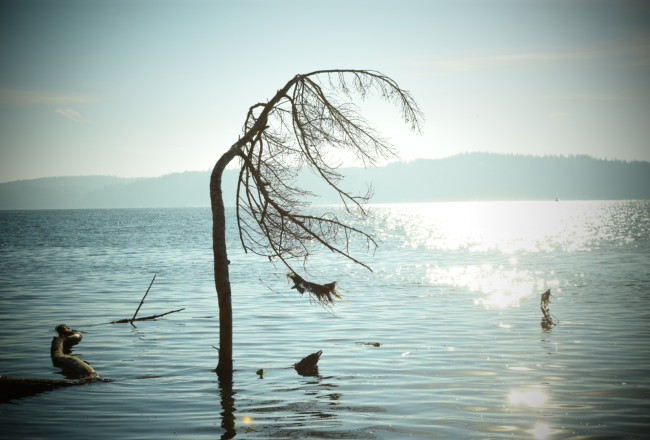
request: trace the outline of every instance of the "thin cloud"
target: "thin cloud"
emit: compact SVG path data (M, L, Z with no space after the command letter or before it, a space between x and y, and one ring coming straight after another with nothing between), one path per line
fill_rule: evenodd
M434 61L430 63L431 66L452 70L466 70L484 67L497 64L507 64L529 62L550 62L564 60L581 60L599 58L600 56L592 52L523 52L521 53L509 53L487 56L458 58L454 59Z
M566 95L549 95L543 96L540 98L547 100L581 101L632 101L638 98L623 95L609 94L570 94Z
M14 106L43 105L56 105L58 106L70 104L77 104L90 103L98 100L97 98L91 95L79 93L61 92L53 92L38 90L14 89L0 89L0 104Z
M576 61L623 57L627 58L631 62L638 65L646 65L650 57L650 45L636 45L634 46L622 47L593 50L561 51L531 52L525 52L505 53L492 55L471 57L465 57L443 60L437 60L426 64L446 70L467 70L491 66L491 65L525 63L544 63L560 61Z
M63 116L72 121L77 122L81 122L84 120L81 114L77 111L73 109L69 108L59 108L55 110L55 114L56 113Z

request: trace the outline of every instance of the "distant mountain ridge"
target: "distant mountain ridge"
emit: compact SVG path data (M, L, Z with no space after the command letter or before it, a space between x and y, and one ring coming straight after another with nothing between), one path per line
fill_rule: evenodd
M553 156L542 157L483 153L467 153L443 159L400 162L377 168L344 168L340 170L346 177L342 186L356 193L364 193L371 184L374 191L373 203L423 202L445 201L589 199L650 199L650 162L602 160L584 156L559 157ZM104 176L56 177L0 183L0 210L45 209L133 208L209 206L209 172L197 172L172 173L158 178L123 178ZM341 201L317 177L305 172L299 179L300 186L321 195L314 203L337 203ZM224 192L227 205L233 205L236 188L237 170L226 170L224 177Z

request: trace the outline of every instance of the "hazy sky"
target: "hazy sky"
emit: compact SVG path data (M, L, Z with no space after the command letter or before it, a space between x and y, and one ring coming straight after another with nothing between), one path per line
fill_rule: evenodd
M476 151L523 154L586 154L601 158L650 161L650 3L645 0L438 1L434 0L233 0L229 1L159 0L0 0L0 181L64 175L156 176L176 171L207 170L237 138L248 106L269 99L293 74L328 68L362 68L383 71L412 93L427 116L422 137L409 134L396 111L378 111L373 121L397 146L403 159L446 157L458 153Z

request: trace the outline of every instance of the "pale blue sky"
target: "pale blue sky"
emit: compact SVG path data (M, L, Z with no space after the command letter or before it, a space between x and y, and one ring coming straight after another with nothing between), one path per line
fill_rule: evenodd
M397 112L382 108L371 115L379 129L393 139L403 159L436 158L474 151L522 154L586 154L601 158L650 161L650 5L647 1L511 0L392 0L266 0L197 1L135 0L0 0L0 181L64 175L157 176L176 171L207 170L237 138L248 106L270 98L293 74L328 68L364 68L382 71L412 92L427 117L422 136L411 135L401 123Z

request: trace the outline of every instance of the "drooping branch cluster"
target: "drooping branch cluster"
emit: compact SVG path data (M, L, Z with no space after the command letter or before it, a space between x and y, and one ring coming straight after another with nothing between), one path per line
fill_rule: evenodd
M409 93L402 89L391 79L377 72L361 70L333 70L314 72L296 76L266 104L256 104L250 108L243 129L245 142L241 143L238 153L241 163L237 192L237 223L242 244L245 250L279 260L295 273L290 261L296 258L306 260L314 243L364 266L369 267L351 255L350 248L353 239L361 239L369 249L377 246L372 237L363 231L347 224L332 211L314 214L307 199L316 196L311 191L299 187L297 181L302 172L308 171L320 177L338 196L348 211L366 214L363 205L370 197L371 191L363 195L356 195L342 188L341 183L343 177L339 170L341 153L354 156L366 166L394 155L393 147L360 115L359 108L349 100L355 95L363 99L371 94L398 105L404 119L414 131L419 131L422 115Z
M344 299L337 290L337 281L321 285L320 284L307 281L300 276L294 273L290 273L286 276L295 284L291 288L296 290L302 294L306 292L314 299L322 304L334 303L335 299Z

